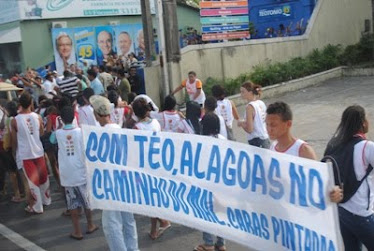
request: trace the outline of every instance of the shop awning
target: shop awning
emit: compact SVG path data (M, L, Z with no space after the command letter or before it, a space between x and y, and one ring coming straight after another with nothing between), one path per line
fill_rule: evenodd
M7 29L7 30L0 31L0 44L13 43L17 42L21 42L21 32L20 27L16 27L16 28Z

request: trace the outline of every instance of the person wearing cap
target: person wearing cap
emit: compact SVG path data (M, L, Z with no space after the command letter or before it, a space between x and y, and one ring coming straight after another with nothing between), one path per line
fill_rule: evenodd
M110 251L123 250L127 250L138 251L138 241L136 223L133 214L128 212L120 211L107 210L103 210L102 215L102 225L105 237L107 241ZM110 101L106 98L98 95L93 95L89 100L94 111L95 118L99 122L100 126L109 129L115 128L117 129L122 127L112 122L110 118L111 110L111 105Z

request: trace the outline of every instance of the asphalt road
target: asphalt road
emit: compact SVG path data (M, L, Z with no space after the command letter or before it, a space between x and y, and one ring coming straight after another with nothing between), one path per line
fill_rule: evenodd
M374 92L374 77L361 77L359 78L349 78L330 80L318 86L264 100L266 104L281 100L290 104L294 114L293 132L295 136L305 140L316 150L318 157L321 157L327 142L334 132L338 124L342 112L348 105L359 104L365 107L370 121L374 122L374 106L373 102ZM53 202L51 206L47 207L43 215L27 215L23 210L25 203L16 204L9 202L9 198L2 197L0 203L0 250L22 250L21 245L29 245L29 250L92 250L108 250L102 229L90 235L85 235L83 241L75 241L68 237L71 230L71 222L69 217L61 216L64 206L63 197L54 189L56 184L52 183L52 196ZM175 224L159 240L151 241L148 236L150 225L149 218L136 215L140 249L146 251L170 250L183 251L192 250L195 245L201 243L201 235L199 231ZM234 133L238 141L246 142L245 132L238 129L235 124ZM248 249L229 241L227 245L228 250L240 251ZM101 226L101 212L97 210L94 214L94 222ZM14 239L15 243L4 237L4 232L8 232L8 238ZM84 231L85 228L85 220L82 216L81 222ZM239 107L240 114L244 114L244 107ZM373 139L373 133L369 132L369 138ZM18 234L9 234L9 229ZM32 244L38 246L33 249Z

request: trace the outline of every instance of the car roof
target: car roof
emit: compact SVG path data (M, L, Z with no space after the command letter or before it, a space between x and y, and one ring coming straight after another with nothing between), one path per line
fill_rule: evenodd
M0 91L14 91L23 90L23 88L16 87L15 85L3 82L0 82Z

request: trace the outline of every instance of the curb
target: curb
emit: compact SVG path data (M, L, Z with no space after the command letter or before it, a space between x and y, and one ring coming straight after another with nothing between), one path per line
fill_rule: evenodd
M317 85L327 80L344 76L351 76L344 72L348 69L344 66L339 67L335 68L322 72L315 74L302 78L280 83L274 85L263 87L263 94L261 98L268 98L278 96L288 92L296 91L308 87ZM240 94L235 94L227 98L234 102L236 106L243 105L247 103L245 100L241 99ZM371 69L373 73L374 76L374 69Z

